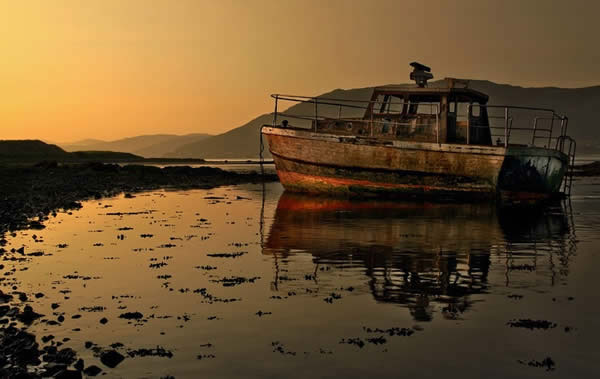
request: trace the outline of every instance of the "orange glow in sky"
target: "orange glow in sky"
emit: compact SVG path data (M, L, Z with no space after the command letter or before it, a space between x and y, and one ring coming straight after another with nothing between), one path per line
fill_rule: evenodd
M39 138L54 142L69 142L85 138L114 139L143 134L166 133L220 133L239 126L261 114L272 111L270 92L316 95L337 88L351 88L408 81L408 63L416 59L432 67L436 79L447 76L482 79L525 86L592 86L600 83L600 51L597 47L599 2L569 1L446 1L258 0L156 0L99 0L9 1L0 1L0 139Z

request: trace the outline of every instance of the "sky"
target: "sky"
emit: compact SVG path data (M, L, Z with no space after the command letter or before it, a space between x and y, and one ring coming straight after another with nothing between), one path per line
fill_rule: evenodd
M294 0L0 0L0 139L39 139L62 143L91 138L110 140L144 134L223 133L274 109L270 93L316 95L336 89L409 82L409 63L416 60L430 66L436 78L451 77L481 79L523 86L582 87L600 85L600 50L598 46L600 1L529 0L476 1Z

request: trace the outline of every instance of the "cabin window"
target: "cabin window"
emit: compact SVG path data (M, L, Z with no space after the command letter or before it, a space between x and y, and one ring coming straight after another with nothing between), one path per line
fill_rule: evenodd
M373 114L402 114L405 104L402 96L396 96L380 94L374 101L373 106Z
M447 112L452 113L456 113L456 103L454 102L450 102L449 105L449 111Z
M457 121L467 121L468 117L468 109L469 103L462 102L458 103L457 102L457 106L456 113Z
M434 115L438 113L439 113L440 107L440 103L438 102L436 103L419 103L416 112L417 114L430 115Z
M399 114L403 112L403 110L405 102L403 97L401 96L391 96L386 109L386 113L393 114Z

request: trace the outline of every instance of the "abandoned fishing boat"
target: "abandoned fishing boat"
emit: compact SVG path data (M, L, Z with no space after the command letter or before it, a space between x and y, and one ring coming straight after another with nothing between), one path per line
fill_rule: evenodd
M469 81L447 78L428 87L427 80L434 78L429 67L413 62L410 76L417 84L376 87L369 100L283 95L271 95L275 100L274 122L261 128L261 140L265 136L282 185L289 191L367 196L380 195L498 198L517 200L534 200L568 195L571 189L576 143L567 134L568 118L549 109L487 104L488 96L469 87ZM284 101L298 104L282 114L277 111Z

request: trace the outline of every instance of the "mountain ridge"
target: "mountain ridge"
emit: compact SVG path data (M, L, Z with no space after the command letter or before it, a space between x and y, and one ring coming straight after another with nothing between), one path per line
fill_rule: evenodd
M129 137L110 141L106 141L94 139L86 139L70 143L58 143L57 145L68 151L119 151L133 154L148 158L159 157L164 157L166 154L184 144L192 142L197 142L203 139L213 136L205 133L192 133L183 135L167 134L154 134Z

